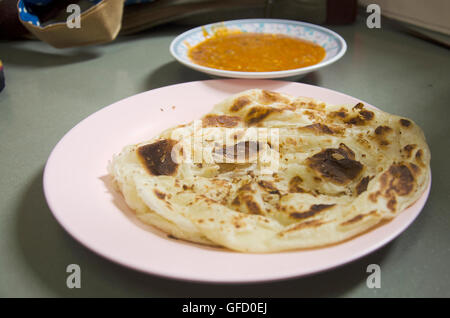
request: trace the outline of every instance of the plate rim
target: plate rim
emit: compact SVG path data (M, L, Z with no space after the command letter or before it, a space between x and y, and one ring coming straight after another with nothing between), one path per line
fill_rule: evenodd
M180 83L161 87L126 97L100 109L92 113L80 121L63 135L51 151L44 167L43 176L43 190L46 201L51 213L58 223L72 238L91 251L98 255L115 263L142 273L154 275L160 277L190 282L225 284L234 284L238 283L243 284L278 281L302 277L330 270L352 262L374 252L394 240L401 234L415 221L426 205L431 189L431 169L428 184L423 193L410 207L417 205L417 212L393 232L386 236L375 244L371 244L370 248L363 249L349 257L341 259L330 266L326 264L320 267L299 273L271 275L267 277L238 278L232 279L228 278L224 279L220 278L216 279L209 278L205 278L200 275L196 277L187 277L183 274L160 271L156 271L151 269L139 267L107 253L103 252L89 244L86 240L82 238L63 221L61 217L57 212L52 197L49 176L51 170L52 161L55 160L55 156L68 137L85 122L94 118L100 113L110 111L111 109L128 100L152 91L178 86L201 84L207 82L216 82L220 81L235 82L247 82L256 80L228 79L203 80ZM330 89L314 85L276 80L265 80L260 82L269 82L289 84L296 84L302 86L308 86L318 88L347 98L356 99L372 107L372 105L355 97ZM286 253L300 253L306 250L298 249L273 253L243 253L230 251L234 253L246 255L274 255ZM368 233L363 234L349 240L351 241ZM329 246L325 246L313 250L321 250ZM406 209L398 213L403 213ZM336 244L340 245L346 242ZM388 222L392 222L395 218Z
M190 68L207 74L231 78L252 79L268 79L289 77L308 73L321 68L332 64L342 58L347 50L347 44L343 37L334 31L319 25L300 21L285 19L257 18L251 19L240 19L217 22L207 24L190 29L180 34L173 39L170 45L169 50L172 56L180 63ZM316 64L310 66L288 70L281 71L261 72L246 72L222 70L204 66L182 59L176 52L176 47L182 38L202 30L202 28L209 27L222 23L242 23L246 22L250 23L254 21L255 22L288 24L287 23L314 28L334 37L340 45L341 49L334 57L327 61L322 61Z

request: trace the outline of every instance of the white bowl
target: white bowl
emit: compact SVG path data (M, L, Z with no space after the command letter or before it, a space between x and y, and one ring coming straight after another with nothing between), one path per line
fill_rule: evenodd
M342 57L346 51L347 46L345 40L338 34L326 28L312 24L303 22L289 20L275 19L242 19L210 24L192 29L183 33L175 38L170 45L170 51L174 58L183 64L191 68L211 75L234 78L258 79L279 78L302 75L319 69L333 63ZM236 29L245 32L281 34L299 38L310 41L322 46L326 52L326 56L321 62L310 66L282 71L260 72L251 72L229 71L202 66L192 62L188 56L188 52L189 48L205 40L205 29L209 34L213 33L211 29L219 25L224 26L230 29Z

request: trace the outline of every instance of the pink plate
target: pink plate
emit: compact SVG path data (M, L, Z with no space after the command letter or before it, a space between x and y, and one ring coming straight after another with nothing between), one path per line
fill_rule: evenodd
M357 104L358 99L324 88L299 83L267 80L209 80L175 85L152 90L130 97L104 108L85 119L68 132L55 147L46 164L44 175L44 190L49 207L60 224L77 240L95 252L115 262L140 271L161 276L194 281L231 283L267 281L301 276L329 269L361 257L381 247L396 237L410 225L420 212L428 197L430 186L416 203L401 213L393 220L365 234L340 244L324 248L268 254L247 254L207 247L169 238L164 233L149 226L141 225L127 206L121 196L112 189L107 172L108 161L126 145L149 139L163 129L193 120L210 110L213 105L231 95L252 88L261 88L290 94L296 96L308 96L334 104Z

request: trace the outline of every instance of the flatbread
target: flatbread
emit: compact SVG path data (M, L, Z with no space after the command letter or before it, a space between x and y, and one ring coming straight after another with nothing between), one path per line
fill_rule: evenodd
M252 89L230 97L217 105L200 120L168 129L149 141L125 147L110 163L109 170L126 201L142 222L156 226L174 237L198 243L225 247L237 251L262 253L323 246L341 242L371 229L383 222L393 218L417 200L426 189L430 176L430 152L421 129L411 120L368 107L360 103L353 105L331 105L306 97L299 97L258 89Z

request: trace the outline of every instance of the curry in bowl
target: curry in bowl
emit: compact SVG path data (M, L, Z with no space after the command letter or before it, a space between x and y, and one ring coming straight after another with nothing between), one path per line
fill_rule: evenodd
M323 47L313 42L283 34L243 32L239 30L230 30L225 28L221 28L214 31L212 35L208 34L204 28L203 31L206 39L194 46L189 48L188 55L192 62L205 67L230 71L251 72L263 72L282 71L301 68L317 64L325 58L326 52Z

